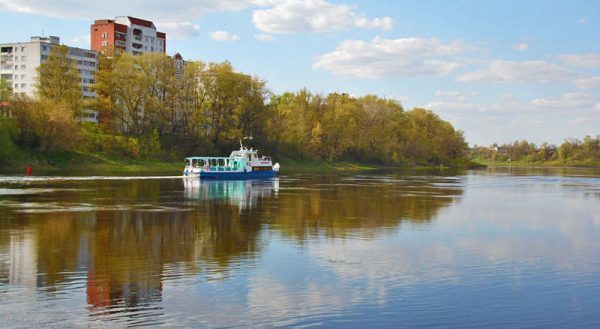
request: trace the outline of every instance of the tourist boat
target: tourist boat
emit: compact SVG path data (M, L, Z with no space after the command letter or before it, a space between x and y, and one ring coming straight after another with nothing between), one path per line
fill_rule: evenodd
M280 166L277 162L274 166L270 157L268 156L259 157L257 150L248 149L240 143L240 150L233 151L229 157L185 157L186 165L182 175L189 177L199 177L202 179L238 179L269 178L273 177L278 173Z

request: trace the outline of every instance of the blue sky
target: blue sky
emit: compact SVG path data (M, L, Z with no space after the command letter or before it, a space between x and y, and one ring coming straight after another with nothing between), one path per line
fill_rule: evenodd
M95 19L129 15L155 21L160 30L167 32L167 53L180 52L186 59L218 62L228 60L239 70L259 76L273 92L295 91L305 87L316 93L345 92L358 96L372 94L399 100L406 108L423 107L431 109L463 131L469 143L482 145L526 139L539 144L543 142L560 143L566 138L600 134L600 1L424 1L240 0L174 0L162 2L104 0L100 3L38 0L0 0L0 42L26 41L31 35L58 35L64 44L89 48L89 26Z

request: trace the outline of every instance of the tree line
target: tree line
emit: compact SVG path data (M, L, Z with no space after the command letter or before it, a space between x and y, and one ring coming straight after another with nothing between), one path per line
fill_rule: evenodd
M519 162L532 163L555 162L566 164L596 164L600 163L600 135L595 137L585 136L582 140L574 138L568 138L563 143L558 146L553 144L544 143L538 146L525 140L520 141L516 141L511 144L494 144L489 147L475 146L470 149L470 153L472 157L499 162Z
M65 151L101 152L114 155L155 157L178 160L187 155L228 153L245 136L253 136L252 145L275 156L315 161L356 161L394 165L409 164L435 165L466 162L467 146L462 132L429 110L417 108L406 111L399 102L372 95L356 97L343 93L315 94L306 89L276 95L268 90L265 82L258 77L238 72L229 62L209 63L190 61L183 65L172 57L151 53L136 56L124 53L100 57L93 89L97 96L93 99L82 99L81 83L78 71L68 57L68 47L58 46L52 48L50 56L38 69L38 91L35 97L11 96L10 102L16 125L12 138L18 146L46 153ZM83 108L99 111L100 124L90 124L79 122Z

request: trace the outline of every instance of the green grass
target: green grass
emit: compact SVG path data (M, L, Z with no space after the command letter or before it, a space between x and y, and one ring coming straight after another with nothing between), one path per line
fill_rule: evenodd
M522 167L583 167L596 168L600 167L600 162L592 160L555 160L541 161L529 162L522 160L510 161L492 161L494 160L479 158L479 157L475 159L474 158L474 162L487 166L495 166L499 167L503 166Z
M349 162L340 162L332 163L315 161L301 160L289 158L285 158L280 161L282 172L324 172L347 171L356 171L376 169L382 168L382 165L376 165L364 164Z
M84 152L60 152L50 155L51 156L35 152L29 152L19 151L27 154L24 158L10 163L0 167L0 172L5 173L18 173L25 172L28 165L32 166L34 173L71 173L78 174L83 173L106 174L125 174L138 173L147 174L154 173L178 175L181 174L183 166L182 162L173 162L154 159L122 157Z

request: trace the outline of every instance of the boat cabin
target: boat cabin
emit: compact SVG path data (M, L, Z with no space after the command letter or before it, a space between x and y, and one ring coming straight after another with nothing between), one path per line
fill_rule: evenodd
M259 157L257 151L257 150L241 148L240 150L232 151L231 155L230 153L230 158L237 159L243 159L250 163L255 163L262 160L264 165L264 161L271 161L271 158L267 156Z
M209 171L235 171L239 170L245 166L245 162L241 159L234 159L226 157L190 157L186 159L186 168L202 169Z

